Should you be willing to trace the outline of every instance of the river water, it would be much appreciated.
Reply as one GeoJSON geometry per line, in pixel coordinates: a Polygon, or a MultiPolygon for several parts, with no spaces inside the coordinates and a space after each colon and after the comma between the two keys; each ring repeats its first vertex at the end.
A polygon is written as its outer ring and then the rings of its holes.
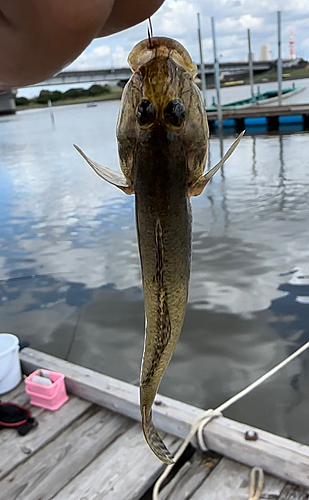
{"type": "MultiPolygon", "coordinates": [[[[73,142],[80,145],[90,157],[112,168],[118,168],[115,128],[119,102],[104,102],[93,108],[77,105],[56,108],[54,126],[47,109],[18,112],[16,116],[0,117],[0,293],[1,331],[15,333],[22,339],[28,339],[33,347],[135,384],[139,375],[144,333],[143,297],[134,216],[134,197],[125,195],[96,176],[72,147],[73,142]]],[[[309,268],[308,264],[309,212],[309,135],[306,131],[289,134],[265,134],[245,136],[235,153],[200,196],[193,199],[193,259],[189,300],[183,332],[160,389],[161,393],[204,408],[214,408],[263,374],[309,339],[309,268]]],[[[225,412],[227,416],[309,444],[308,412],[309,408],[309,352],[303,355],[262,386],[225,412]]],[[[215,136],[210,139],[210,165],[215,164],[234,139],[232,135],[220,140],[215,136]]]]}

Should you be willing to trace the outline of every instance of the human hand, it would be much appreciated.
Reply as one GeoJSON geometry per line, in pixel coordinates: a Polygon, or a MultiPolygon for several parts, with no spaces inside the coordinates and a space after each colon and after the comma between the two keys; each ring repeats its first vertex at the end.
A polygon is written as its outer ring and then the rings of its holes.
{"type": "Polygon", "coordinates": [[[4,91],[14,87],[21,87],[42,81],[58,72],[75,59],[94,38],[109,35],[125,29],[146,19],[158,9],[164,0],[26,0],[0,0],[0,91],[4,91]]]}

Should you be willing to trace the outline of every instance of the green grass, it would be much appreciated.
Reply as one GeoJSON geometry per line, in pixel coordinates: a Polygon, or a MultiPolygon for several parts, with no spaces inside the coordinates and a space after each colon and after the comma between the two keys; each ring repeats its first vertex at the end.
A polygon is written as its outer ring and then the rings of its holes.
{"type": "MultiPolygon", "coordinates": [[[[91,102],[96,102],[112,100],[120,100],[122,93],[122,89],[118,87],[112,89],[109,93],[96,96],[91,96],[67,99],[60,100],[53,103],[53,107],[65,105],[80,104],[91,102]]],[[[290,80],[304,78],[309,78],[309,64],[306,67],[297,69],[289,69],[283,70],[283,80],[290,80]]],[[[267,78],[268,83],[277,81],[277,72],[275,68],[269,71],[254,77],[254,84],[264,83],[263,79],[267,78]]],[[[29,105],[17,106],[17,110],[41,108],[47,107],[47,105],[30,102],[29,105]]],[[[245,86],[248,83],[248,79],[243,77],[245,86]]],[[[208,88],[213,88],[213,86],[209,86],[208,88]]],[[[237,75],[235,79],[239,78],[237,75]]]]}
{"type": "MultiPolygon", "coordinates": [[[[96,102],[112,100],[120,100],[122,93],[122,88],[114,88],[109,93],[96,96],[91,96],[60,100],[53,103],[53,107],[65,105],[78,104],[86,103],[91,102],[96,102]]],[[[17,106],[17,111],[26,109],[45,108],[49,106],[42,104],[31,102],[27,105],[17,106]]]]}
{"type": "MultiPolygon", "coordinates": [[[[309,67],[305,66],[307,67],[296,69],[283,69],[283,80],[290,80],[304,78],[309,78],[309,67]]],[[[263,79],[267,78],[269,82],[276,81],[277,81],[277,70],[273,69],[260,75],[255,76],[254,81],[256,83],[262,83],[263,79]]]]}

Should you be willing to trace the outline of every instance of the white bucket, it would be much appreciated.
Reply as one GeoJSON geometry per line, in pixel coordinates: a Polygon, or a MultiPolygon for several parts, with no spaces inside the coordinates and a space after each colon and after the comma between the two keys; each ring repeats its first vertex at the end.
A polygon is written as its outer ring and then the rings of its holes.
{"type": "Polygon", "coordinates": [[[15,335],[4,333],[0,334],[0,394],[3,394],[11,390],[19,384],[22,378],[20,362],[19,357],[19,339],[15,335]]]}

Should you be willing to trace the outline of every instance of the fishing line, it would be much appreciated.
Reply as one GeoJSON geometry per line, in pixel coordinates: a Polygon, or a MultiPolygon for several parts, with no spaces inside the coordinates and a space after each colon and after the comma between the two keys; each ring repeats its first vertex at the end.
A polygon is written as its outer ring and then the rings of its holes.
{"type": "Polygon", "coordinates": [[[148,21],[149,25],[148,30],[148,36],[149,48],[153,48],[152,40],[153,36],[153,31],[151,19],[149,16],[148,21]]]}
{"type": "MultiPolygon", "coordinates": [[[[178,460],[196,433],[196,436],[199,447],[203,452],[208,451],[208,449],[205,443],[203,431],[206,425],[212,420],[217,417],[222,416],[222,412],[248,394],[263,383],[306,350],[309,348],[309,341],[302,346],[289,356],[279,363],[265,374],[260,377],[255,381],[225,402],[214,410],[212,409],[207,410],[199,417],[194,421],[186,438],[174,456],[175,462],[171,465],[166,466],[166,467],[162,474],[158,479],[154,486],[153,493],[153,500],[159,500],[159,489],[162,483],[171,471],[178,460]]],[[[258,487],[258,491],[262,488],[258,487]]],[[[254,498],[258,498],[255,495],[254,498]]]]}
{"type": "Polygon", "coordinates": [[[67,352],[64,359],[65,359],[67,362],[71,353],[71,350],[73,346],[76,336],[78,326],[81,318],[82,308],[83,307],[80,307],[78,313],[74,328],[72,335],[71,340],[68,347],[67,352]]]}

